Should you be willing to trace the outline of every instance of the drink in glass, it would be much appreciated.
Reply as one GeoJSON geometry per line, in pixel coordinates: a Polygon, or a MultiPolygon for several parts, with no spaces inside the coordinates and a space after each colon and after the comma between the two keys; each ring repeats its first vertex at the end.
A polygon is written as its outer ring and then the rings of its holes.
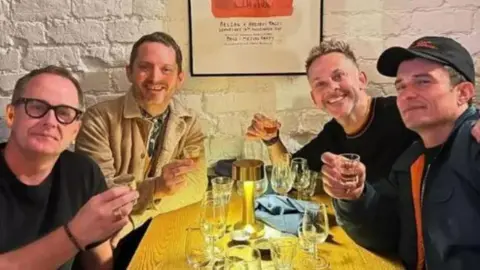
{"type": "Polygon", "coordinates": [[[190,145],[184,147],[183,152],[184,158],[188,159],[192,159],[194,162],[198,162],[198,160],[201,154],[201,147],[196,145],[190,145]]]}
{"type": "Polygon", "coordinates": [[[340,171],[342,179],[340,180],[347,182],[352,182],[352,181],[356,182],[358,179],[358,173],[356,170],[357,166],[360,161],[360,156],[356,154],[350,153],[346,153],[339,155],[341,156],[340,163],[340,171]]]}
{"type": "MultiPolygon", "coordinates": [[[[112,187],[124,186],[128,187],[132,190],[137,190],[137,185],[135,180],[135,176],[131,174],[125,174],[112,178],[109,182],[111,183],[112,187]]],[[[136,200],[132,202],[135,204],[139,201],[138,200],[136,200]]]]}

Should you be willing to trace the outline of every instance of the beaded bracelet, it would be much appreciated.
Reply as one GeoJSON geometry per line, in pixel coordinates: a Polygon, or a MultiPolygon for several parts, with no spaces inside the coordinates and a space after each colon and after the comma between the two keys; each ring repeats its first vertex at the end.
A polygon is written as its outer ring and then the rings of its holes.
{"type": "Polygon", "coordinates": [[[85,249],[83,249],[71,232],[69,227],[68,224],[64,224],[63,227],[68,237],[74,245],[79,251],[85,251],[85,249]]]}

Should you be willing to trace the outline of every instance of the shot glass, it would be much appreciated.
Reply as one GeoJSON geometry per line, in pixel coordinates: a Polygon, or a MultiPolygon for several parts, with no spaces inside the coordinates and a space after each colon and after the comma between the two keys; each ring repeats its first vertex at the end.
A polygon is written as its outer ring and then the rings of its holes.
{"type": "Polygon", "coordinates": [[[183,152],[183,154],[184,158],[191,159],[195,162],[197,162],[200,156],[201,152],[201,147],[196,145],[191,145],[184,147],[183,152]]]}

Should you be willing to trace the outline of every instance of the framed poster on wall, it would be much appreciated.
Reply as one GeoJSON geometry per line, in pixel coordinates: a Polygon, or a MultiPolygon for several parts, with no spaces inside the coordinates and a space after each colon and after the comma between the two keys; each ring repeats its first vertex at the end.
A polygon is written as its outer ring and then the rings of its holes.
{"type": "Polygon", "coordinates": [[[269,75],[305,75],[305,61],[311,48],[319,44],[322,39],[323,7],[323,0],[189,0],[190,69],[192,76],[236,76],[269,75]]]}

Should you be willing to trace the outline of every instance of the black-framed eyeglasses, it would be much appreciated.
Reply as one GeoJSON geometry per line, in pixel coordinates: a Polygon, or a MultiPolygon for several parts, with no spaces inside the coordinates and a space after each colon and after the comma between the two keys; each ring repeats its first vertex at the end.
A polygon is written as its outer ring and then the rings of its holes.
{"type": "Polygon", "coordinates": [[[64,125],[67,125],[79,119],[83,112],[76,108],[66,105],[59,105],[53,106],[47,102],[43,100],[31,98],[20,98],[12,105],[24,104],[25,112],[28,116],[37,119],[44,117],[48,112],[48,111],[53,110],[56,118],[58,122],[64,125]]]}

